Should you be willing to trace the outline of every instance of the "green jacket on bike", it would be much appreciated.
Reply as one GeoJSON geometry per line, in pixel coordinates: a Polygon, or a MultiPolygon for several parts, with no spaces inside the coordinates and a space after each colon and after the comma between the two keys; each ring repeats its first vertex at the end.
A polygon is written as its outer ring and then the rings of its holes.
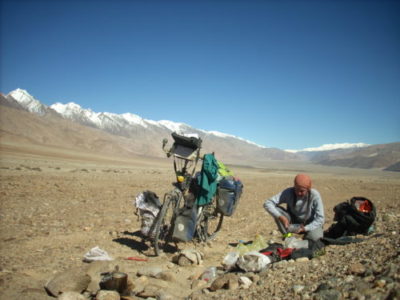
{"type": "Polygon", "coordinates": [[[198,178],[199,182],[200,190],[196,202],[196,204],[200,206],[209,204],[212,200],[212,199],[215,194],[217,189],[218,168],[218,164],[213,154],[205,154],[203,159],[203,163],[201,172],[201,176],[198,178]]]}

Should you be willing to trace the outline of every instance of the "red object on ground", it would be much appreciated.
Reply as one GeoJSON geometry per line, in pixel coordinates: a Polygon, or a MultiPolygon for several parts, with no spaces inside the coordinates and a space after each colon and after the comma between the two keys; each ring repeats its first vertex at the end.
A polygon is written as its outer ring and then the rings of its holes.
{"type": "Polygon", "coordinates": [[[280,257],[283,258],[289,257],[292,253],[294,249],[292,248],[288,248],[284,249],[278,248],[277,250],[280,257]]]}
{"type": "MultiPolygon", "coordinates": [[[[278,254],[280,258],[285,258],[289,257],[292,253],[294,249],[292,248],[288,248],[284,249],[280,248],[277,248],[277,254],[278,254]]],[[[261,252],[261,254],[269,256],[273,254],[273,251],[267,251],[265,252],[261,252]]]]}
{"type": "Polygon", "coordinates": [[[142,261],[147,261],[148,259],[147,258],[133,257],[128,257],[127,260],[142,261]]]}

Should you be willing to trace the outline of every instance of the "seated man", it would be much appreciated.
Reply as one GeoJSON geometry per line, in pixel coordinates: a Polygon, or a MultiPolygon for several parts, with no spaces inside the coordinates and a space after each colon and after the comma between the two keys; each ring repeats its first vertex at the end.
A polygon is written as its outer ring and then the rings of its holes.
{"type": "Polygon", "coordinates": [[[294,180],[294,186],[286,189],[280,193],[266,200],[264,204],[264,207],[274,218],[280,231],[284,234],[291,232],[305,234],[305,238],[315,241],[323,237],[324,212],[322,200],[318,191],[311,188],[312,184],[311,179],[307,174],[298,174],[294,180]],[[286,209],[281,206],[282,203],[287,205],[286,209]]]}

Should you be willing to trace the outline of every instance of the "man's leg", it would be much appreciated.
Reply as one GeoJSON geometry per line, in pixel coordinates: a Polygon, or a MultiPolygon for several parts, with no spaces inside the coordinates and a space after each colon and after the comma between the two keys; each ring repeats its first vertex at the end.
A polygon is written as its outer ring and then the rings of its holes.
{"type": "Polygon", "coordinates": [[[305,239],[309,239],[315,241],[316,241],[323,237],[323,231],[322,227],[315,229],[306,233],[304,237],[305,239]]]}

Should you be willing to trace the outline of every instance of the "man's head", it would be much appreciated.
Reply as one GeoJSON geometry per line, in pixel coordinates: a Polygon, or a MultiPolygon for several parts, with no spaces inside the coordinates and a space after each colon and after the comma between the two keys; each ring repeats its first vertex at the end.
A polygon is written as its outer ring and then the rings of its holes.
{"type": "Polygon", "coordinates": [[[294,180],[294,186],[295,192],[297,197],[303,197],[307,195],[311,188],[312,184],[311,178],[308,175],[304,174],[297,174],[294,180]]]}

